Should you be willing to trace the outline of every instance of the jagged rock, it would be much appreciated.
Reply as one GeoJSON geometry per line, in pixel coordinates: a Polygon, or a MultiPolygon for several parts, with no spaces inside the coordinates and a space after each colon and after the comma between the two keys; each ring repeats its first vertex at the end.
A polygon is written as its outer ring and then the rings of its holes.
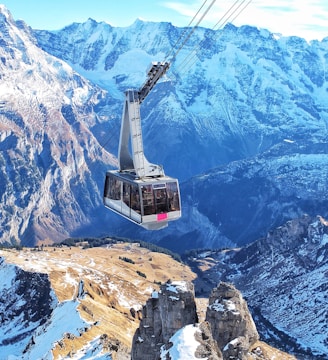
{"type": "Polygon", "coordinates": [[[192,283],[188,282],[173,282],[162,285],[159,293],[153,293],[152,298],[148,299],[143,309],[143,317],[139,327],[136,332],[133,339],[131,356],[132,360],[155,360],[160,359],[160,349],[164,344],[168,349],[170,346],[169,341],[171,337],[178,330],[188,324],[193,324],[198,322],[196,307],[194,296],[194,288],[192,283]]]}
{"type": "Polygon", "coordinates": [[[197,349],[195,355],[196,358],[204,358],[210,360],[222,360],[222,353],[218,347],[217,343],[213,338],[210,325],[207,321],[203,321],[199,326],[200,331],[195,334],[195,338],[200,344],[197,349]]]}
{"type": "Polygon", "coordinates": [[[173,283],[168,283],[161,287],[161,291],[159,294],[159,298],[161,314],[163,338],[163,342],[168,342],[171,336],[185,325],[190,324],[197,323],[198,319],[194,295],[194,287],[192,283],[188,282],[175,282],[173,283]]]}
{"type": "Polygon", "coordinates": [[[212,292],[209,299],[209,305],[206,314],[206,320],[210,323],[213,337],[216,341],[223,354],[223,359],[246,359],[246,355],[249,349],[259,338],[257,330],[249,310],[246,302],[242,297],[241,293],[231,284],[221,282],[212,292]]]}
{"type": "MultiPolygon", "coordinates": [[[[256,328],[246,302],[242,297],[240,292],[231,284],[221,282],[211,293],[205,321],[195,327],[195,331],[191,330],[188,334],[194,334],[194,339],[189,339],[199,343],[195,351],[195,358],[206,358],[210,360],[218,360],[233,359],[244,360],[251,347],[259,338],[256,328]]],[[[132,360],[159,360],[162,353],[162,358],[171,359],[170,348],[175,346],[174,342],[175,334],[187,325],[197,323],[197,318],[193,287],[191,283],[178,282],[162,285],[159,294],[155,293],[147,302],[143,309],[143,318],[134,336],[132,348],[132,360]]]]}

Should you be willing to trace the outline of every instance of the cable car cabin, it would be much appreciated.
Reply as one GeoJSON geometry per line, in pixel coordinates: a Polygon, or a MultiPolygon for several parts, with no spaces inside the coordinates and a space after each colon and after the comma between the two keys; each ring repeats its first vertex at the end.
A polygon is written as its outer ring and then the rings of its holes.
{"type": "Polygon", "coordinates": [[[103,200],[105,206],[122,216],[143,227],[149,230],[154,230],[161,229],[167,226],[169,221],[179,219],[181,216],[179,186],[177,180],[165,175],[162,166],[155,164],[149,162],[145,156],[143,147],[140,110],[140,106],[142,102],[160,78],[168,69],[170,64],[167,62],[153,62],[148,72],[148,78],[142,87],[138,90],[131,89],[126,91],[122,115],[118,157],[119,170],[107,171],[105,182],[103,200]]]}
{"type": "Polygon", "coordinates": [[[140,178],[136,179],[131,173],[125,173],[118,170],[107,171],[106,176],[103,201],[106,207],[130,220],[135,223],[149,230],[156,230],[161,229],[167,226],[169,221],[176,220],[181,217],[180,200],[179,186],[177,180],[167,176],[140,178]]]}

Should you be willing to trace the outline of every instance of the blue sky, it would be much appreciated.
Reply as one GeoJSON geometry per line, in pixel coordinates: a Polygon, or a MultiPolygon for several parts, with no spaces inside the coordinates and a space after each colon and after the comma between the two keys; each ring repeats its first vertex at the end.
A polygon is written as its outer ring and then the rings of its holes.
{"type": "MultiPolygon", "coordinates": [[[[22,19],[33,28],[53,30],[60,29],[74,22],[85,22],[89,17],[99,22],[104,21],[114,26],[126,27],[132,24],[137,17],[149,21],[167,21],[177,26],[186,26],[205,0],[0,0],[12,14],[15,20],[22,19]]],[[[328,36],[328,0],[276,0],[272,2],[265,0],[253,0],[233,23],[238,26],[245,24],[255,26],[288,36],[293,35],[304,37],[308,40],[315,39],[321,39],[328,36]]],[[[212,28],[224,13],[228,10],[235,0],[217,0],[204,20],[201,25],[212,28]]],[[[208,0],[205,6],[212,2],[208,0]]]]}

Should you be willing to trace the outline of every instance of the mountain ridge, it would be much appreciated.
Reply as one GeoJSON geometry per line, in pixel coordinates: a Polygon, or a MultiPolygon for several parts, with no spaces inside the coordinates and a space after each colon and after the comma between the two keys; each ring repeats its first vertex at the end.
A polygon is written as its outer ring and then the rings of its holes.
{"type": "Polygon", "coordinates": [[[198,267],[199,283],[196,287],[203,290],[206,295],[218,280],[231,282],[241,291],[247,302],[257,326],[261,338],[272,345],[283,344],[285,351],[295,354],[298,359],[326,359],[327,351],[327,335],[325,330],[327,326],[326,307],[327,267],[328,263],[327,222],[322,216],[314,217],[306,215],[299,218],[288,221],[283,225],[271,230],[264,236],[256,241],[239,248],[214,251],[199,251],[196,255],[191,253],[189,264],[195,272],[198,267]]]}
{"type": "Polygon", "coordinates": [[[112,352],[114,358],[127,360],[133,335],[139,323],[139,313],[142,306],[153,290],[158,289],[160,283],[170,279],[183,280],[192,280],[194,275],[188,267],[174,260],[168,255],[150,251],[135,244],[114,241],[105,247],[83,249],[79,246],[50,247],[44,246],[37,249],[25,248],[21,250],[8,249],[0,250],[1,261],[0,272],[2,273],[0,295],[2,300],[1,304],[6,308],[7,317],[0,327],[0,332],[10,328],[9,334],[14,334],[19,338],[19,342],[8,341],[0,345],[1,354],[21,356],[25,359],[43,358],[52,352],[56,359],[66,358],[82,349],[85,344],[100,352],[108,346],[104,359],[108,359],[108,351],[112,352]],[[43,282],[47,282],[49,287],[43,286],[43,294],[51,288],[50,297],[39,295],[34,288],[42,288],[43,282]],[[26,316],[26,321],[16,328],[9,325],[21,321],[22,309],[32,317],[26,316]],[[30,291],[18,292],[9,291],[14,287],[30,287],[30,291]],[[20,272],[26,275],[22,281],[15,280],[20,272]],[[7,267],[11,269],[12,276],[5,276],[7,267]],[[51,296],[49,312],[44,311],[51,296]],[[37,309],[38,316],[33,317],[33,309],[37,309]],[[105,334],[102,345],[99,337],[105,334]],[[23,296],[27,297],[29,301],[23,302],[23,296]],[[28,324],[29,319],[33,319],[34,323],[28,324]],[[67,316],[72,320],[67,323],[67,316]],[[41,322],[39,327],[36,320],[41,322]]]}
{"type": "Polygon", "coordinates": [[[23,182],[24,173],[31,176],[31,183],[24,184],[9,201],[3,193],[3,204],[10,204],[2,224],[9,240],[31,244],[48,236],[57,241],[69,236],[87,236],[120,235],[172,246],[180,243],[180,252],[192,247],[225,247],[252,241],[290,218],[306,213],[327,215],[323,210],[327,185],[323,176],[316,176],[328,164],[324,151],[327,140],[328,109],[325,100],[328,85],[324,69],[327,63],[328,40],[307,42],[297,37],[278,37],[267,30],[244,26],[238,28],[230,24],[220,31],[201,28],[196,30],[173,64],[166,78],[157,85],[142,104],[145,153],[151,162],[163,164],[166,174],[180,179],[183,202],[183,217],[179,222],[160,232],[149,234],[102,208],[101,197],[104,176],[107,168],[115,167],[124,89],[142,85],[148,63],[162,58],[172,50],[176,41],[184,30],[167,23],[146,23],[139,20],[127,28],[117,28],[90,20],[82,24],[74,24],[55,32],[30,29],[21,22],[6,21],[4,17],[1,27],[4,40],[12,33],[19,34],[28,28],[29,52],[23,47],[24,42],[11,40],[14,49],[4,48],[1,75],[9,81],[4,93],[12,88],[13,67],[18,69],[20,92],[35,79],[49,77],[61,91],[47,99],[31,86],[26,102],[16,99],[12,104],[2,103],[2,123],[20,132],[21,137],[26,135],[21,128],[29,119],[26,109],[35,109],[36,127],[42,128],[46,122],[52,133],[29,131],[39,142],[31,141],[31,148],[19,142],[7,132],[0,145],[6,155],[2,162],[2,181],[5,189],[23,182]],[[47,175],[43,192],[44,202],[32,202],[25,212],[13,205],[13,200],[26,206],[28,197],[39,188],[38,179],[32,180],[38,173],[47,175]],[[203,45],[194,66],[188,67],[185,60],[193,48],[199,44],[203,45]],[[297,178],[306,180],[307,192],[296,191],[282,182],[290,185],[297,178]],[[13,162],[8,155],[18,145],[22,150],[20,165],[13,162]],[[20,167],[22,172],[13,174],[14,180],[8,179],[7,169],[20,167]],[[11,217],[12,212],[25,220],[18,230],[9,230],[20,226],[11,217]],[[21,72],[20,67],[24,61],[40,65],[21,72]],[[306,162],[302,151],[313,152],[314,166],[309,155],[306,162]],[[317,207],[308,198],[311,193],[320,200],[317,207]],[[253,165],[262,168],[261,177],[250,169],[253,165]],[[302,165],[297,159],[304,161],[307,176],[302,176],[302,165]],[[41,208],[36,217],[30,215],[35,206],[41,208]],[[55,201],[47,190],[50,185],[56,196],[55,201]],[[228,199],[239,194],[233,205],[228,199]],[[212,188],[207,187],[209,177],[213,179],[212,188]],[[20,54],[9,61],[9,53],[20,54]],[[24,199],[18,199],[22,193],[30,194],[24,199]],[[30,58],[32,48],[38,56],[30,58]],[[260,194],[254,193],[255,186],[259,186],[260,194]],[[266,172],[274,177],[266,179],[266,172]],[[221,204],[230,203],[226,209],[221,204]],[[53,59],[46,51],[57,57],[53,59]],[[219,169],[216,174],[210,169],[219,169]],[[256,203],[264,204],[261,209],[256,203]],[[67,192],[61,195],[63,187],[67,192]]]}
{"type": "Polygon", "coordinates": [[[83,223],[88,223],[92,212],[90,205],[94,208],[101,207],[100,189],[103,187],[91,172],[100,168],[104,173],[108,167],[117,164],[113,155],[104,152],[90,128],[99,122],[93,110],[94,106],[105,99],[105,92],[77,74],[71,67],[59,59],[53,57],[37,47],[31,29],[21,23],[17,25],[11,17],[1,15],[1,40],[3,44],[0,50],[1,54],[0,71],[2,82],[0,87],[1,99],[0,115],[1,119],[1,175],[2,187],[1,196],[2,200],[1,211],[1,241],[14,242],[34,245],[36,241],[49,238],[62,239],[83,223]]]}
{"type": "MultiPolygon", "coordinates": [[[[209,29],[198,29],[173,63],[165,81],[158,84],[142,106],[145,148],[155,159],[154,163],[163,163],[169,174],[180,179],[184,206],[182,220],[155,236],[134,228],[130,230],[118,222],[118,229],[128,236],[139,237],[171,246],[174,251],[178,251],[176,239],[178,235],[182,250],[188,248],[188,239],[192,237],[195,247],[216,247],[243,244],[260,236],[270,229],[304,213],[309,213],[313,216],[320,212],[325,217],[326,183],[322,175],[316,179],[321,167],[326,168],[327,160],[323,152],[327,141],[328,109],[325,100],[328,86],[324,70],[327,62],[327,40],[306,42],[303,38],[277,36],[264,29],[229,24],[223,29],[216,32],[209,29]],[[286,162],[274,176],[285,178],[287,183],[292,183],[297,177],[304,179],[301,172],[302,163],[297,166],[297,155],[312,149],[316,164],[311,175],[310,155],[306,164],[308,176],[308,194],[319,189],[316,199],[320,199],[317,207],[292,190],[281,197],[276,191],[277,186],[270,178],[266,180],[263,171],[263,186],[272,187],[265,200],[252,192],[248,194],[253,183],[260,186],[261,191],[265,191],[249,173],[252,165],[262,159],[265,172],[265,162],[276,161],[286,162]],[[233,197],[238,188],[213,175],[214,189],[206,189],[205,179],[220,166],[224,173],[234,165],[244,167],[250,178],[240,178],[239,187],[244,182],[245,191],[235,202],[235,208],[228,207],[228,213],[220,203],[230,202],[226,194],[233,197]],[[188,55],[197,44],[202,46],[192,67],[188,67],[188,55]],[[254,209],[255,201],[267,202],[267,209],[254,209]],[[293,160],[299,172],[285,171],[293,160]],[[245,228],[244,234],[236,234],[236,221],[240,228],[245,228]],[[259,226],[254,226],[252,234],[246,229],[259,220],[259,226]],[[259,214],[251,221],[242,214],[259,214]],[[208,207],[209,196],[213,199],[208,207]],[[167,154],[172,146],[172,155],[167,154]],[[167,121],[163,129],[163,118],[167,121]],[[272,156],[273,152],[277,154],[275,160],[272,156]],[[291,155],[291,148],[296,152],[291,155]],[[221,192],[223,199],[218,198],[221,192]]],[[[174,28],[168,23],[151,24],[138,22],[130,26],[126,32],[117,31],[116,41],[101,47],[101,55],[111,60],[110,64],[99,57],[93,59],[97,68],[112,74],[117,83],[116,89],[123,90],[131,85],[141,86],[142,70],[151,57],[158,60],[174,48],[174,41],[184,29],[174,28]],[[129,73],[126,69],[133,50],[138,60],[129,73]],[[159,47],[153,46],[158,32],[162,36],[159,47]],[[142,31],[149,26],[154,31],[148,38],[142,31]]],[[[74,57],[72,48],[82,55],[87,45],[94,49],[90,42],[78,36],[87,24],[78,24],[71,35],[70,64],[77,69],[83,69],[85,58],[74,57]]],[[[44,39],[48,32],[42,31],[36,34],[41,47],[53,53],[44,39]]],[[[102,24],[92,23],[96,30],[91,33],[104,38],[102,24]]],[[[60,45],[65,38],[66,29],[55,35],[60,45]]],[[[85,75],[97,81],[97,71],[85,71],[85,75]]],[[[111,27],[110,32],[113,41],[116,29],[111,27]]]]}

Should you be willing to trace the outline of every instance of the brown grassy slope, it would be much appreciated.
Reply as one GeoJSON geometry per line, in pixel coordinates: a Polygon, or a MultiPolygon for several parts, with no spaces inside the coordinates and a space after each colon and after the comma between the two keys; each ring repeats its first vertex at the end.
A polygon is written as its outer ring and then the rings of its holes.
{"type": "MultiPolygon", "coordinates": [[[[197,275],[188,267],[174,260],[170,256],[152,252],[135,244],[121,243],[100,248],[81,249],[77,247],[67,248],[69,247],[59,248],[45,247],[43,251],[37,251],[30,249],[0,251],[0,256],[4,256],[7,262],[15,264],[28,271],[47,273],[59,301],[69,300],[76,297],[80,280],[84,281],[84,291],[88,294],[80,301],[79,310],[82,318],[91,323],[90,329],[78,337],[71,339],[65,338],[56,345],[53,351],[54,359],[59,359],[75,352],[94,339],[105,334],[109,345],[108,350],[115,350],[114,345],[118,344],[128,355],[130,351],[132,338],[136,329],[139,325],[138,312],[133,316],[130,309],[140,310],[153,291],[159,289],[158,283],[170,280],[195,280],[197,275]],[[122,260],[123,256],[129,259],[135,263],[132,263],[122,260]],[[146,278],[137,274],[137,270],[146,276],[146,278]]],[[[295,358],[270,347],[259,341],[254,348],[258,347],[266,357],[256,357],[255,353],[249,359],[274,360],[272,359],[291,360],[295,358]]],[[[203,320],[207,304],[207,299],[196,299],[201,321],[203,320]]]]}
{"type": "Polygon", "coordinates": [[[54,349],[55,358],[66,356],[69,352],[77,350],[89,341],[104,334],[129,352],[133,335],[139,324],[138,314],[133,316],[130,309],[140,310],[153,291],[159,289],[159,282],[165,282],[169,279],[176,280],[187,280],[192,281],[196,275],[186,266],[177,262],[167,255],[152,252],[135,244],[122,243],[100,248],[83,249],[75,247],[70,248],[66,247],[60,248],[45,247],[43,251],[36,251],[32,249],[0,251],[0,256],[4,256],[7,262],[16,264],[28,271],[47,273],[59,301],[69,300],[76,297],[80,280],[84,281],[84,290],[87,294],[80,302],[79,310],[83,319],[94,324],[91,328],[80,337],[72,340],[66,339],[54,349]],[[135,263],[132,263],[122,260],[123,256],[129,259],[135,263]],[[138,275],[137,271],[145,277],[138,275]]]}

